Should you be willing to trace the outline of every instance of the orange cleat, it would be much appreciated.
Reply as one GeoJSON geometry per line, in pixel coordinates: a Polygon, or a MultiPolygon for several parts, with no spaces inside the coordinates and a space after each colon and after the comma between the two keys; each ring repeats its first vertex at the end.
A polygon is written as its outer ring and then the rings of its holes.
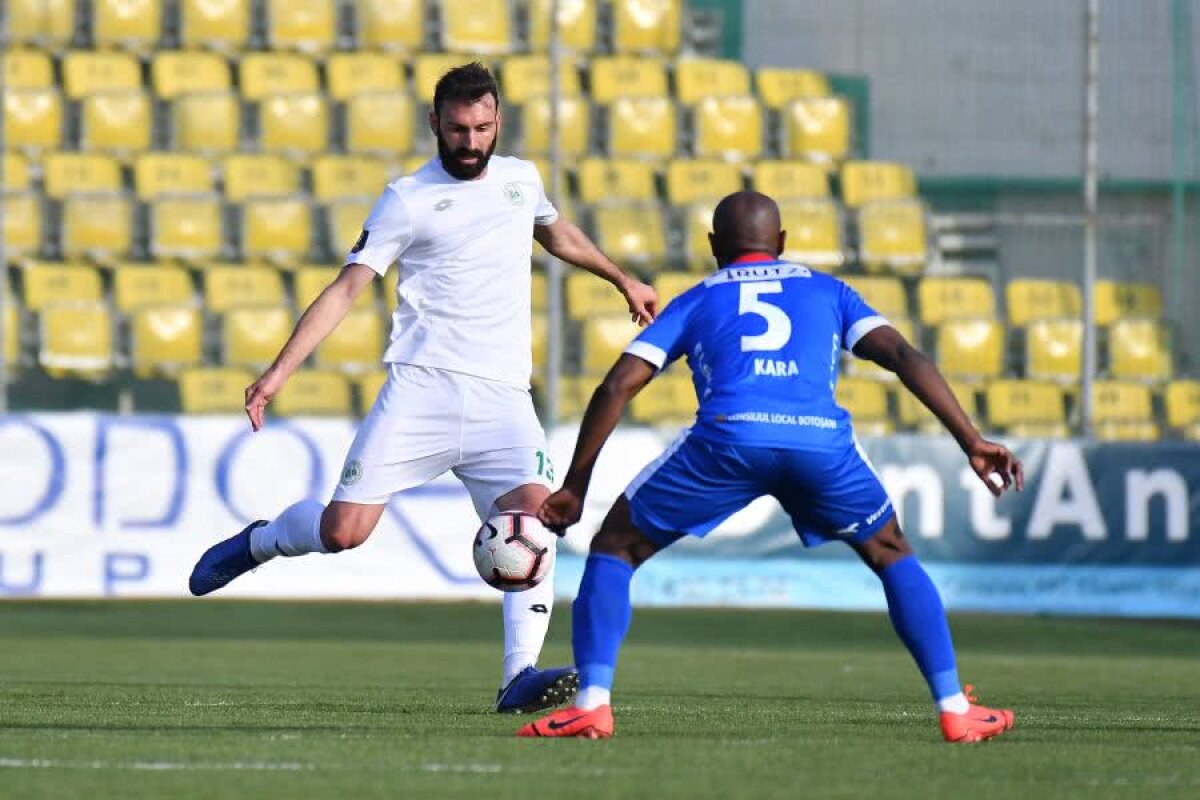
{"type": "Polygon", "coordinates": [[[940,715],[940,724],[945,741],[953,743],[974,743],[995,737],[1013,728],[1015,716],[1013,710],[1003,709],[993,709],[975,704],[976,697],[972,695],[973,686],[967,684],[965,691],[968,700],[971,704],[967,712],[962,714],[943,711],[940,715]]]}
{"type": "Polygon", "coordinates": [[[610,705],[603,705],[587,712],[573,706],[555,711],[535,721],[522,726],[517,733],[517,737],[572,737],[592,739],[608,738],[613,735],[614,721],[610,705]]]}

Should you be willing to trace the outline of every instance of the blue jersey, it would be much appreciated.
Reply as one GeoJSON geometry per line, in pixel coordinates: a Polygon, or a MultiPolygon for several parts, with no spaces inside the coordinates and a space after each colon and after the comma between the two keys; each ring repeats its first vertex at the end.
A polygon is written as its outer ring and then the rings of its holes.
{"type": "Polygon", "coordinates": [[[851,350],[861,337],[887,322],[844,282],[800,265],[774,260],[730,264],[674,300],[625,350],[662,369],[681,356],[687,356],[700,406],[691,435],[711,441],[793,449],[836,449],[852,441],[849,415],[834,399],[841,349],[851,350]]]}

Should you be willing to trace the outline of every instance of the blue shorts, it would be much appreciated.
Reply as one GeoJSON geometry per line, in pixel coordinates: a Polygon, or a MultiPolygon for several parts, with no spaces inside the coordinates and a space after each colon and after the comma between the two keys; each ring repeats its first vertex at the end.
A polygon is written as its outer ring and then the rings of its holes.
{"type": "Polygon", "coordinates": [[[831,540],[862,542],[874,535],[894,514],[889,498],[867,459],[855,443],[834,451],[795,450],[718,443],[690,437],[686,430],[660,457],[645,468],[626,488],[633,523],[642,533],[664,547],[686,535],[702,537],[757,498],[768,494],[780,502],[805,546],[815,546],[831,540]]]}

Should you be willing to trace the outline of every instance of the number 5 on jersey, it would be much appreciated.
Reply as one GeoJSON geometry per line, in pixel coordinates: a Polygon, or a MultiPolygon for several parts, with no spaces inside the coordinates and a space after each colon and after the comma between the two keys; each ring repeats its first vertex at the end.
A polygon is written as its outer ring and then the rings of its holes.
{"type": "Polygon", "coordinates": [[[740,283],[739,314],[756,314],[766,321],[767,327],[765,333],[741,336],[741,348],[742,352],[755,351],[775,351],[785,346],[791,338],[792,328],[791,320],[783,309],[760,298],[760,295],[783,293],[782,281],[766,281],[740,283]]]}

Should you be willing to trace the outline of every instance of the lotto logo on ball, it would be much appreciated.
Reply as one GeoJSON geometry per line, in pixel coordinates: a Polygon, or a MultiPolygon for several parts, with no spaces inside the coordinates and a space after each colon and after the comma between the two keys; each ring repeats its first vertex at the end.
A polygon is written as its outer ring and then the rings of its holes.
{"type": "Polygon", "coordinates": [[[545,528],[536,517],[519,512],[503,512],[487,520],[478,531],[473,544],[474,561],[481,578],[490,585],[504,592],[522,591],[536,586],[549,572],[554,562],[557,536],[545,528]]]}

